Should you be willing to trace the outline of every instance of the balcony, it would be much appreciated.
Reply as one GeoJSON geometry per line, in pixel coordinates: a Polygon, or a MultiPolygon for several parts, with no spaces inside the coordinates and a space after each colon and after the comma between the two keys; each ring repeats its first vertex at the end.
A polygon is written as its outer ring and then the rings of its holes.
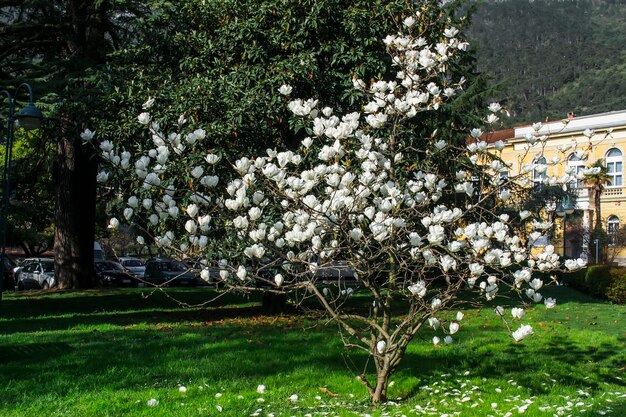
{"type": "Polygon", "coordinates": [[[624,191],[624,187],[606,187],[603,192],[602,194],[602,198],[606,197],[609,198],[621,197],[626,195],[624,191]]]}
{"type": "MultiPolygon", "coordinates": [[[[614,201],[617,200],[626,199],[626,187],[606,187],[603,191],[601,197],[602,200],[610,200],[614,201]]],[[[576,188],[572,188],[571,191],[577,198],[577,203],[584,203],[588,202],[593,199],[593,193],[589,187],[580,187],[576,188]]]]}

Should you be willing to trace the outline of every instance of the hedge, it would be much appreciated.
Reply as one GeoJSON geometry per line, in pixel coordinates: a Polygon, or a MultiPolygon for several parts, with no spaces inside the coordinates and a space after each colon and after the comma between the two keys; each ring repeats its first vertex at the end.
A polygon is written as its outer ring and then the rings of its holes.
{"type": "Polygon", "coordinates": [[[626,304],[626,268],[606,265],[595,265],[586,269],[563,275],[563,282],[567,285],[587,293],[592,296],[606,299],[618,304],[626,304]]]}

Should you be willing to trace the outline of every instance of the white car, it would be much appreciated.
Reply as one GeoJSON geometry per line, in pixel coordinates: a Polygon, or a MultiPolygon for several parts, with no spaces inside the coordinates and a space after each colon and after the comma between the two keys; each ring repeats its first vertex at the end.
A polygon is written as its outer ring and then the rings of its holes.
{"type": "Polygon", "coordinates": [[[118,260],[121,265],[133,275],[139,278],[143,278],[145,273],[146,268],[144,263],[141,259],[132,257],[119,257],[118,260]]]}
{"type": "Polygon", "coordinates": [[[55,265],[53,259],[39,259],[28,264],[20,271],[17,280],[17,285],[19,290],[36,288],[37,289],[48,289],[55,286],[57,284],[55,276],[55,265]]]}

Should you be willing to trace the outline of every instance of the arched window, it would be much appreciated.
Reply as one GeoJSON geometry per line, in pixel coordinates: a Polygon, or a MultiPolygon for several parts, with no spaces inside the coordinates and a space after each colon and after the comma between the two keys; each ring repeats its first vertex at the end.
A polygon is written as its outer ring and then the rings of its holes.
{"type": "Polygon", "coordinates": [[[582,172],[585,168],[585,160],[580,158],[576,153],[573,153],[569,156],[567,166],[573,168],[570,175],[574,176],[577,178],[570,182],[570,188],[579,188],[584,186],[582,176],[582,172]]]}
{"type": "Polygon", "coordinates": [[[620,226],[620,222],[618,217],[614,215],[612,215],[608,217],[606,225],[607,229],[607,233],[609,240],[610,244],[614,244],[615,236],[620,226]]]}
{"type": "Polygon", "coordinates": [[[610,178],[610,182],[609,186],[614,187],[621,187],[623,184],[623,171],[622,152],[616,148],[612,148],[607,152],[606,157],[606,161],[607,173],[610,178]]]}
{"type": "Polygon", "coordinates": [[[546,169],[547,171],[547,161],[544,156],[540,156],[534,161],[535,167],[533,171],[533,179],[534,187],[537,188],[541,187],[542,184],[546,182],[547,176],[546,169]]]}

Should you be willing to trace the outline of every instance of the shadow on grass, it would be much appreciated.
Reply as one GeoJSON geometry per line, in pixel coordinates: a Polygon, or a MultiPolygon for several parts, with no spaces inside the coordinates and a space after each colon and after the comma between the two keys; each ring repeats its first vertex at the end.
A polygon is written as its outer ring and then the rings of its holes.
{"type": "Polygon", "coordinates": [[[253,302],[260,302],[261,296],[257,294],[247,295],[230,293],[222,294],[211,288],[195,288],[191,289],[169,288],[161,290],[152,288],[142,289],[99,289],[79,291],[27,291],[11,294],[3,300],[0,319],[11,319],[54,315],[120,311],[181,308],[185,303],[191,306],[200,305],[219,296],[216,300],[208,304],[209,308],[253,302]]]}
{"type": "MultiPolygon", "coordinates": [[[[45,396],[56,389],[88,393],[95,390],[129,390],[162,387],[174,388],[181,381],[220,383],[230,382],[252,389],[267,378],[312,370],[317,376],[313,382],[318,388],[319,378],[331,378],[330,374],[349,375],[335,326],[320,326],[303,330],[313,325],[298,315],[257,320],[262,314],[260,306],[237,306],[243,299],[235,297],[220,299],[221,307],[204,309],[181,309],[179,305],[162,294],[146,299],[136,289],[116,292],[23,297],[11,298],[0,323],[0,332],[8,344],[0,345],[0,386],[11,386],[2,393],[3,403],[9,405],[24,402],[23,391],[32,396],[45,396]],[[70,331],[33,333],[42,329],[70,331]]],[[[528,344],[515,344],[501,331],[487,325],[477,316],[476,323],[470,330],[473,339],[446,348],[434,349],[428,340],[433,336],[428,332],[407,353],[398,374],[413,378],[435,378],[445,372],[470,370],[472,377],[515,381],[537,393],[550,392],[550,378],[578,389],[597,388],[604,382],[623,387],[625,382],[616,379],[615,371],[623,366],[624,354],[620,352],[620,343],[597,342],[573,339],[567,335],[552,335],[543,342],[530,340],[528,344]],[[598,371],[588,365],[597,363],[614,372],[598,371]],[[594,369],[590,379],[588,369],[594,369]]],[[[212,292],[199,289],[172,292],[187,301],[206,300],[212,292]]],[[[360,372],[367,360],[365,354],[352,352],[348,355],[360,372]]],[[[417,383],[403,397],[421,395],[417,383]]],[[[580,296],[567,289],[571,302],[580,296]]],[[[244,303],[253,303],[255,299],[244,299],[244,303]]]]}
{"type": "MultiPolygon", "coordinates": [[[[550,393],[553,388],[554,382],[585,391],[603,389],[602,385],[606,383],[626,387],[626,381],[619,370],[623,365],[625,357],[619,343],[606,342],[591,344],[580,343],[565,336],[558,335],[550,337],[546,344],[539,342],[524,344],[518,344],[508,341],[494,340],[494,335],[488,335],[492,330],[484,330],[472,329],[474,339],[456,347],[452,352],[447,348],[434,349],[430,354],[412,351],[406,354],[398,374],[420,380],[426,379],[435,380],[444,373],[470,371],[471,378],[482,378],[506,381],[512,380],[523,387],[531,389],[534,395],[550,393]]],[[[411,398],[420,394],[421,383],[412,387],[409,391],[401,393],[403,398],[411,398]]]]}
{"type": "MultiPolygon", "coordinates": [[[[77,330],[82,326],[97,326],[101,325],[120,326],[127,326],[156,323],[162,324],[176,324],[194,322],[208,323],[219,322],[229,319],[245,319],[253,317],[263,316],[264,312],[261,306],[251,306],[249,307],[229,307],[200,309],[196,308],[166,311],[156,309],[133,312],[113,312],[107,313],[103,312],[88,314],[73,314],[72,316],[54,317],[30,318],[15,320],[2,324],[0,334],[28,333],[38,331],[71,330],[77,330]]],[[[285,314],[296,314],[296,310],[288,309],[285,314]]]]}
{"type": "MultiPolygon", "coordinates": [[[[266,378],[280,374],[289,374],[298,369],[313,368],[322,374],[345,372],[345,364],[326,332],[302,333],[302,329],[285,318],[279,325],[244,325],[216,323],[206,323],[193,326],[168,327],[159,322],[158,326],[106,330],[66,332],[50,339],[62,339],[58,342],[20,343],[0,347],[0,385],[13,387],[2,395],[4,405],[17,404],[23,401],[23,392],[26,387],[30,396],[47,395],[56,387],[68,387],[79,392],[101,389],[111,390],[138,389],[155,386],[175,387],[178,381],[206,381],[213,385],[217,381],[234,381],[237,385],[249,383],[251,389],[266,378]],[[45,379],[45,384],[35,383],[45,379]],[[319,346],[310,349],[303,346],[319,346]]],[[[241,319],[241,309],[229,312],[220,312],[221,318],[232,314],[241,319]]],[[[256,309],[245,309],[250,317],[258,313],[256,309]]]]}
{"type": "Polygon", "coordinates": [[[60,357],[69,353],[74,349],[68,343],[26,343],[24,344],[4,346],[0,345],[0,365],[11,362],[28,361],[39,361],[60,357]]]}

